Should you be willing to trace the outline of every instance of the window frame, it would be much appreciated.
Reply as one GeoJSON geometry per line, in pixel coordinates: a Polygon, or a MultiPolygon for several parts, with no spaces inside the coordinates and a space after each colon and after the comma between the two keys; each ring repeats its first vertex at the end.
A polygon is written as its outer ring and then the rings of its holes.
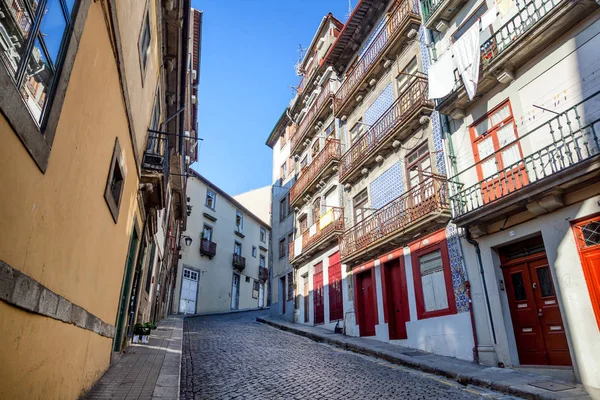
{"type": "Polygon", "coordinates": [[[256,258],[257,256],[257,251],[258,251],[256,246],[252,246],[252,257],[256,258]]]}
{"type": "MultiPolygon", "coordinates": [[[[55,68],[55,73],[40,123],[36,122],[30,111],[24,103],[20,90],[13,78],[3,63],[0,63],[0,85],[3,89],[3,93],[0,97],[0,111],[42,173],[46,171],[55,136],[71,74],[73,68],[91,0],[76,0],[73,5],[61,44],[55,68]]],[[[32,45],[38,33],[33,25],[26,46],[32,45]]],[[[32,15],[32,25],[40,18],[32,15]]],[[[45,4],[40,3],[37,8],[42,8],[45,4]]]]}
{"type": "Polygon", "coordinates": [[[216,206],[217,194],[216,192],[207,187],[206,197],[205,202],[205,206],[214,211],[216,206]],[[209,197],[210,199],[211,197],[213,205],[212,206],[208,204],[209,197]],[[210,194],[214,195],[212,198],[210,195],[210,194]]]}
{"type": "Polygon", "coordinates": [[[287,169],[288,164],[287,160],[281,165],[280,170],[280,174],[282,179],[284,179],[286,178],[288,174],[287,169]]]}
{"type": "Polygon", "coordinates": [[[152,31],[149,6],[149,0],[146,3],[138,36],[138,56],[140,68],[141,83],[143,88],[144,85],[148,62],[150,55],[152,47],[152,31]],[[144,34],[147,27],[148,35],[147,47],[144,52],[143,45],[144,34]]]}
{"type": "Polygon", "coordinates": [[[289,209],[287,202],[288,196],[287,198],[287,195],[280,200],[279,205],[279,212],[280,222],[286,219],[288,215],[287,213],[289,209]]]}
{"type": "Polygon", "coordinates": [[[284,237],[279,239],[279,259],[281,259],[285,257],[286,253],[285,247],[286,242],[286,238],[284,237]]]}
{"type": "Polygon", "coordinates": [[[242,212],[240,210],[236,210],[236,215],[235,224],[238,232],[242,232],[243,230],[244,216],[242,212]],[[239,218],[239,224],[238,221],[238,216],[239,218]]]}
{"type": "Polygon", "coordinates": [[[457,314],[456,304],[452,282],[452,276],[448,252],[447,240],[443,239],[431,245],[411,252],[411,260],[413,271],[413,279],[415,294],[417,313],[418,320],[448,315],[457,314]],[[424,255],[434,252],[439,250],[441,254],[448,307],[445,309],[430,311],[425,311],[424,299],[419,258],[424,255]]]}
{"type": "Polygon", "coordinates": [[[418,186],[431,177],[426,175],[433,175],[433,164],[431,158],[431,153],[429,149],[429,144],[427,139],[425,141],[416,146],[413,150],[406,154],[404,164],[406,167],[406,179],[408,190],[418,186]],[[418,183],[413,186],[411,182],[410,172],[414,166],[419,167],[426,158],[429,158],[430,165],[429,167],[430,171],[424,171],[419,168],[417,171],[418,183]],[[414,156],[415,154],[417,157],[414,161],[409,161],[410,157],[414,156]],[[425,147],[426,153],[419,155],[419,154],[425,147]]]}
{"type": "Polygon", "coordinates": [[[259,267],[267,268],[266,267],[266,259],[265,255],[261,254],[259,258],[259,267]]]}
{"type": "Polygon", "coordinates": [[[266,229],[264,227],[260,227],[260,236],[259,238],[261,242],[266,243],[266,229]]]}
{"type": "Polygon", "coordinates": [[[369,198],[368,189],[364,188],[352,198],[352,207],[354,222],[355,225],[363,221],[368,217],[366,208],[369,202],[369,198]],[[364,199],[360,199],[359,196],[363,195],[364,192],[364,199]],[[359,198],[360,201],[357,202],[357,198],[359,198]],[[360,220],[359,221],[358,216],[361,216],[360,220]]]}
{"type": "Polygon", "coordinates": [[[205,239],[211,242],[212,242],[212,238],[214,233],[214,229],[213,226],[206,223],[203,224],[202,235],[202,239],[205,239]],[[210,233],[210,238],[208,238],[203,234],[208,230],[210,233]]]}
{"type": "Polygon", "coordinates": [[[122,153],[118,137],[116,137],[111,160],[104,193],[104,197],[115,224],[117,223],[122,199],[126,181],[126,175],[122,153]],[[122,179],[122,186],[119,193],[118,199],[116,200],[111,192],[111,182],[113,181],[115,168],[119,168],[122,179]]]}

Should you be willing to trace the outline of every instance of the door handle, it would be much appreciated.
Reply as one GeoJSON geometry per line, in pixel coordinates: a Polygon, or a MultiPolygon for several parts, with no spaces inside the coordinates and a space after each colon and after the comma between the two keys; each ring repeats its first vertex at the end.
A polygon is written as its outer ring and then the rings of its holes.
{"type": "Polygon", "coordinates": [[[534,282],[532,285],[533,289],[536,289],[537,288],[537,284],[534,282]]]}
{"type": "Polygon", "coordinates": [[[540,309],[542,308],[538,309],[538,317],[542,317],[543,315],[542,309],[540,309]]]}

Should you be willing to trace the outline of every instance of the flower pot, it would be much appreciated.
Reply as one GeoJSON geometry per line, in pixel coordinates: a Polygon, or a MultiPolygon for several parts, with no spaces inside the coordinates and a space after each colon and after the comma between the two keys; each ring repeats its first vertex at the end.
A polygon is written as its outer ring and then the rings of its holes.
{"type": "Polygon", "coordinates": [[[141,340],[141,341],[143,344],[147,344],[149,341],[149,335],[142,335],[141,340]]]}
{"type": "Polygon", "coordinates": [[[132,342],[135,343],[140,343],[140,335],[133,335],[133,339],[132,342]]]}

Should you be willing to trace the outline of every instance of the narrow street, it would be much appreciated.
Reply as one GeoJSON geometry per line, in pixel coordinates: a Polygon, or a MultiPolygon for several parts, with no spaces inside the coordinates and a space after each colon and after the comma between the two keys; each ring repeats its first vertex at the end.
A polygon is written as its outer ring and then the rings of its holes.
{"type": "Polygon", "coordinates": [[[315,398],[344,399],[473,399],[481,398],[514,399],[511,397],[477,388],[465,387],[443,378],[402,367],[374,358],[357,354],[319,343],[256,322],[256,317],[268,313],[264,311],[191,318],[185,320],[181,381],[181,399],[311,399],[315,398]]]}

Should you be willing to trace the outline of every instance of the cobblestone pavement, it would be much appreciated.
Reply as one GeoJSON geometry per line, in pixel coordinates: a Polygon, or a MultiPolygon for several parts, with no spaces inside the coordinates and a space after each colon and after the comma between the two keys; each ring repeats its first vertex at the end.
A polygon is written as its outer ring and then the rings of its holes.
{"type": "Polygon", "coordinates": [[[464,386],[437,376],[416,371],[374,358],[357,354],[326,345],[256,322],[255,318],[266,313],[262,311],[190,318],[185,320],[181,380],[181,399],[411,399],[515,399],[493,392],[464,386]]]}

